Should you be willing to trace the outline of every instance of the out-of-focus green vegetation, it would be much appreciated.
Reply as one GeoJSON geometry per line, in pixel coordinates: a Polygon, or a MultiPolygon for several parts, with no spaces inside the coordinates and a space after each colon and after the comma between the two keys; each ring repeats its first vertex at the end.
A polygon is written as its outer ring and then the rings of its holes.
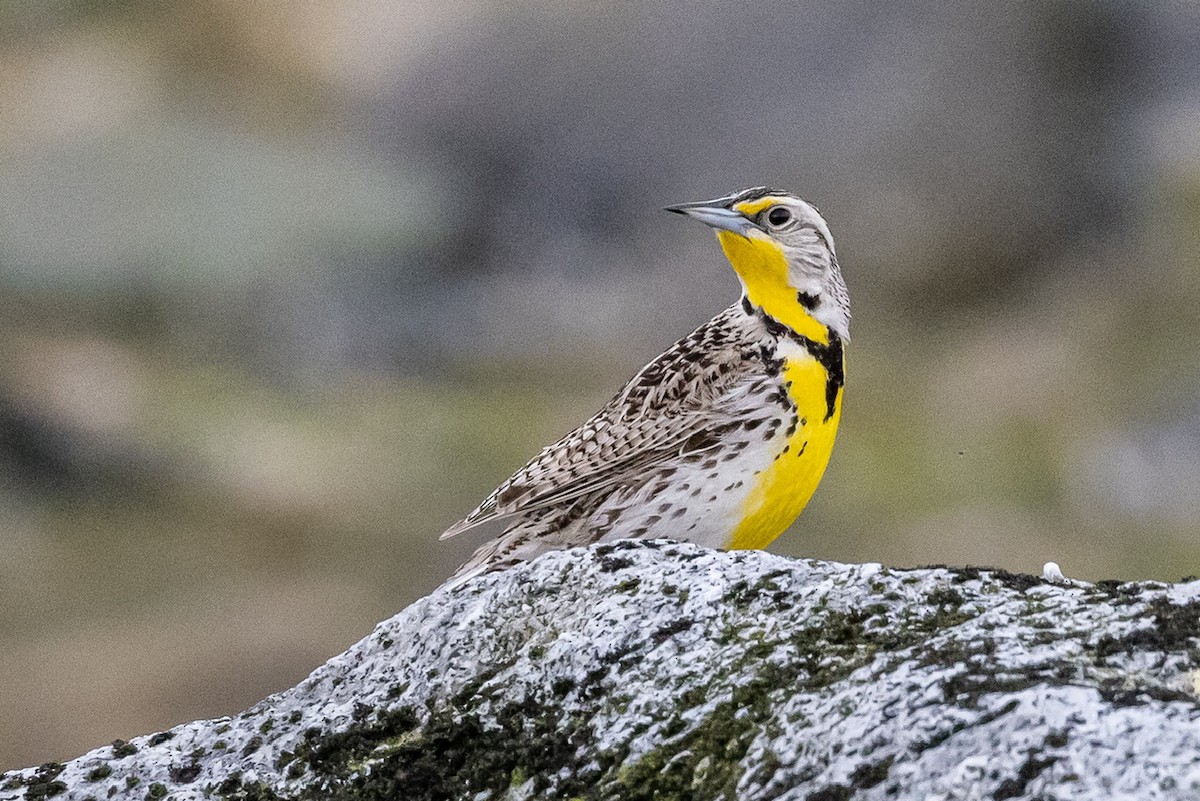
{"type": "Polygon", "coordinates": [[[1094,3],[871,6],[672,4],[257,4],[122,1],[0,5],[0,332],[0,768],[40,762],[193,718],[231,713],[294,681],[441,581],[482,539],[472,534],[441,544],[436,536],[541,447],[584,419],[649,358],[736,298],[736,284],[711,237],[656,210],[763,182],[797,190],[822,206],[834,232],[855,311],[843,429],[826,480],[800,522],[772,548],[784,554],[890,564],[973,563],[1037,572],[1050,559],[1077,578],[1175,578],[1200,572],[1200,65],[1200,13],[1191,7],[1094,3]]]}

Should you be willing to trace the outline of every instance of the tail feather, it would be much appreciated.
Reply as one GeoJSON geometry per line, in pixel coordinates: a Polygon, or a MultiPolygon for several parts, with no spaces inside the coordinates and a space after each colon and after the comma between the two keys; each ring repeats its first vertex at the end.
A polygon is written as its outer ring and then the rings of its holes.
{"type": "Polygon", "coordinates": [[[455,536],[473,527],[476,523],[469,518],[466,518],[455,523],[445,530],[439,537],[439,541],[443,541],[455,536]]]}
{"type": "Polygon", "coordinates": [[[450,589],[457,587],[473,578],[491,572],[508,568],[527,560],[512,554],[516,546],[508,543],[509,537],[506,535],[489,542],[477,549],[468,560],[461,565],[442,585],[443,588],[450,589]]]}
{"type": "Polygon", "coordinates": [[[491,540],[481,545],[463,565],[459,567],[443,586],[456,586],[479,575],[508,568],[531,559],[547,551],[560,549],[572,543],[562,527],[561,515],[546,509],[518,523],[491,540]]]}

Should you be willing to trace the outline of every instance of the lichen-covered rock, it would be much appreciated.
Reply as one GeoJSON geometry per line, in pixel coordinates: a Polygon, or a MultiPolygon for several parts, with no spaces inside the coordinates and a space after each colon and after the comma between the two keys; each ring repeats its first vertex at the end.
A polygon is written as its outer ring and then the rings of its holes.
{"type": "Polygon", "coordinates": [[[1200,710],[1196,690],[1200,660],[1200,584],[1042,582],[1039,578],[970,569],[896,570],[787,559],[759,552],[721,553],[686,545],[630,542],[550,554],[533,563],[433,594],[400,613],[293,689],[269,698],[235,718],[200,722],[95,750],[71,762],[14,772],[0,778],[0,798],[466,799],[921,799],[1200,799],[1200,710]]]}

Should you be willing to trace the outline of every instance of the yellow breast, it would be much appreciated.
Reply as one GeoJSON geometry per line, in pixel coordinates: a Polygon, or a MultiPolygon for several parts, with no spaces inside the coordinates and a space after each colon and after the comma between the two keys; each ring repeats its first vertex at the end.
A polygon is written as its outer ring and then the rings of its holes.
{"type": "Polygon", "coordinates": [[[756,482],[742,504],[743,516],[726,547],[733,549],[762,549],[778,537],[801,513],[821,480],[834,445],[842,406],[842,388],[838,388],[834,406],[830,415],[826,392],[829,376],[824,366],[810,355],[787,358],[782,374],[783,381],[789,383],[788,392],[797,409],[798,423],[790,437],[780,436],[778,455],[770,465],[756,476],[756,482]]]}

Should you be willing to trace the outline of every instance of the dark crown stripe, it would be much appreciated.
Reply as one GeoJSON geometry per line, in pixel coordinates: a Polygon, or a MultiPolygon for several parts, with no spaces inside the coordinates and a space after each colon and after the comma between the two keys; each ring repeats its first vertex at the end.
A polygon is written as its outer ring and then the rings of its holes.
{"type": "Polygon", "coordinates": [[[730,196],[725,205],[728,209],[740,203],[756,200],[769,196],[783,196],[792,197],[791,193],[781,190],[765,186],[760,186],[747,189],[730,196]]]}

